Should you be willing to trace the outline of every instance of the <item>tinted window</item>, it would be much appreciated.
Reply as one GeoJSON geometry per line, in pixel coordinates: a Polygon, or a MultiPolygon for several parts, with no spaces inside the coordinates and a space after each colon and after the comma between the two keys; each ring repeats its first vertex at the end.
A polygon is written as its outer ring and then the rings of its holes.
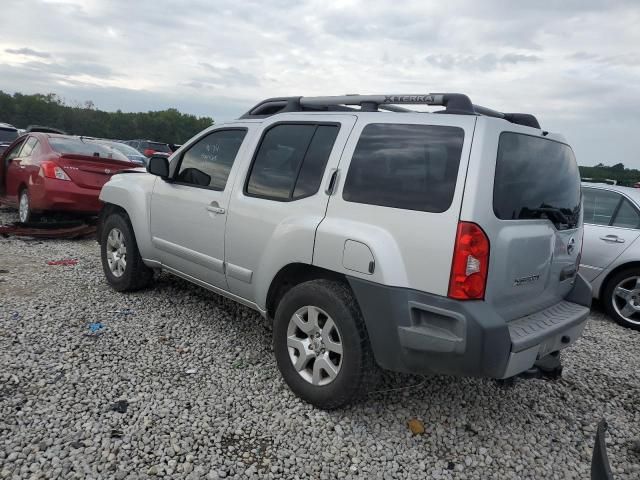
{"type": "Polygon", "coordinates": [[[580,190],[580,178],[576,161],[572,151],[567,145],[544,138],[508,132],[504,132],[500,136],[497,157],[493,200],[495,213],[498,218],[506,220],[548,218],[558,229],[575,228],[579,219],[581,195],[580,190]]]}
{"type": "Polygon", "coordinates": [[[175,180],[182,183],[220,190],[224,190],[231,169],[239,149],[246,134],[246,130],[224,130],[211,133],[197,142],[183,154],[178,173],[175,180]]]}
{"type": "Polygon", "coordinates": [[[449,208],[453,198],[465,132],[458,127],[420,125],[370,124],[364,128],[353,155],[343,190],[343,198],[348,201],[396,208],[434,212],[443,212],[449,208]]]}
{"type": "Polygon", "coordinates": [[[337,126],[321,125],[317,127],[307,151],[295,185],[293,196],[294,199],[310,196],[316,193],[319,189],[328,159],[333,148],[339,129],[337,126]]]}
{"type": "Polygon", "coordinates": [[[612,225],[616,227],[631,228],[638,228],[640,225],[640,218],[637,211],[631,204],[627,199],[623,199],[622,203],[619,208],[616,214],[612,225]]]}
{"type": "Polygon", "coordinates": [[[172,151],[167,144],[160,143],[156,142],[140,142],[140,146],[139,148],[143,150],[148,149],[154,150],[156,152],[167,153],[171,155],[172,151]]]}
{"type": "Polygon", "coordinates": [[[621,197],[619,194],[608,191],[585,188],[583,192],[584,222],[597,225],[610,225],[614,213],[620,201],[621,197]]]}
{"type": "Polygon", "coordinates": [[[248,180],[246,190],[246,194],[277,200],[292,200],[297,178],[301,175],[300,186],[295,190],[297,198],[317,192],[319,184],[318,173],[320,179],[337,133],[337,127],[328,127],[309,124],[275,125],[265,133],[255,158],[248,180]]]}

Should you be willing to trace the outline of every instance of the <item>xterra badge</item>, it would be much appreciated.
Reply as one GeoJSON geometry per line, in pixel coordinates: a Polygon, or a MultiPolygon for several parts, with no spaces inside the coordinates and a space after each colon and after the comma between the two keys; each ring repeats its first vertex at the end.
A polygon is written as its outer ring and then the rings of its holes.
{"type": "Polygon", "coordinates": [[[532,276],[523,277],[515,279],[514,282],[513,286],[516,287],[535,282],[539,280],[539,275],[530,275],[532,276]]]}

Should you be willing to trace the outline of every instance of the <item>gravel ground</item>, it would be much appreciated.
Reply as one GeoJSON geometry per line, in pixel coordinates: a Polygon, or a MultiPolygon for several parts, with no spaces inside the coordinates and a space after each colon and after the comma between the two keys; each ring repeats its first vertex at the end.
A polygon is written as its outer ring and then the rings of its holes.
{"type": "MultiPolygon", "coordinates": [[[[621,328],[595,311],[581,340],[564,355],[565,376],[559,381],[523,380],[508,389],[488,380],[390,375],[384,387],[398,390],[374,393],[360,405],[329,413],[316,410],[293,396],[280,378],[272,355],[270,327],[256,313],[168,275],[159,275],[154,288],[133,294],[116,294],[104,282],[95,241],[39,241],[0,237],[0,478],[322,478],[560,478],[588,478],[596,424],[603,416],[609,422],[608,451],[616,478],[640,478],[640,456],[636,443],[640,436],[640,333],[621,328]],[[406,424],[413,418],[425,423],[423,435],[413,435],[406,424]],[[78,259],[76,266],[48,266],[47,260],[78,259]],[[104,327],[92,334],[90,326],[99,322],[104,327]]],[[[0,225],[14,214],[0,209],[0,225]]]]}

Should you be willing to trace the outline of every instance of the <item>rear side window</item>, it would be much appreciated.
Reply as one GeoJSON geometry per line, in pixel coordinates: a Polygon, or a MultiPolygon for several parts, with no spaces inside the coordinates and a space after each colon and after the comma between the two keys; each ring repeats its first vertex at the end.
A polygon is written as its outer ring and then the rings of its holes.
{"type": "Polygon", "coordinates": [[[279,201],[289,201],[311,196],[318,191],[328,159],[333,148],[339,129],[337,125],[293,124],[280,124],[271,128],[265,133],[257,152],[250,172],[245,192],[249,195],[279,201]]]}
{"type": "Polygon", "coordinates": [[[20,153],[20,157],[25,158],[31,156],[32,153],[38,143],[37,139],[33,137],[29,137],[27,141],[25,143],[20,153]]]}
{"type": "Polygon", "coordinates": [[[637,229],[640,225],[640,218],[637,211],[631,204],[627,199],[623,199],[621,204],[616,214],[612,225],[616,227],[637,229]]]}
{"type": "Polygon", "coordinates": [[[500,136],[496,166],[493,201],[494,211],[497,217],[504,220],[536,219],[543,218],[548,219],[559,229],[575,228],[579,220],[581,199],[579,170],[573,152],[567,145],[544,138],[504,131],[500,136]]]}
{"type": "Polygon", "coordinates": [[[599,225],[610,225],[611,221],[620,201],[621,196],[616,193],[603,190],[599,190],[584,188],[583,193],[584,223],[599,225]]]}
{"type": "Polygon", "coordinates": [[[388,207],[437,213],[446,211],[452,203],[464,139],[464,132],[461,128],[445,126],[389,124],[369,124],[364,128],[353,155],[343,190],[343,198],[347,201],[388,207]]]}

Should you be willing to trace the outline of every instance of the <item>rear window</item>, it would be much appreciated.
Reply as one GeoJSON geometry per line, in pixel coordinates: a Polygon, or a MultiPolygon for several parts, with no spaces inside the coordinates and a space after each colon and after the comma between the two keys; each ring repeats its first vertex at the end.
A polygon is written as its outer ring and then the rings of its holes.
{"type": "Polygon", "coordinates": [[[49,143],[52,149],[61,154],[71,154],[107,158],[129,162],[128,158],[122,153],[115,149],[105,145],[99,144],[89,140],[85,141],[79,138],[49,137],[49,143]]]}
{"type": "Polygon", "coordinates": [[[493,201],[494,211],[497,217],[504,220],[535,219],[543,218],[550,219],[558,229],[574,228],[578,224],[581,200],[579,171],[573,152],[567,145],[544,138],[504,131],[500,136],[497,158],[493,201]]]}
{"type": "Polygon", "coordinates": [[[167,144],[152,142],[142,142],[141,147],[143,149],[151,149],[157,152],[172,154],[172,151],[167,144]]]}
{"type": "Polygon", "coordinates": [[[17,130],[11,129],[4,129],[0,128],[0,143],[10,143],[14,141],[18,136],[18,134],[17,130]]]}
{"type": "Polygon", "coordinates": [[[464,138],[464,132],[461,128],[444,126],[389,124],[369,124],[364,128],[353,155],[343,190],[343,198],[347,201],[410,210],[430,212],[444,212],[450,207],[454,193],[464,138]]]}

